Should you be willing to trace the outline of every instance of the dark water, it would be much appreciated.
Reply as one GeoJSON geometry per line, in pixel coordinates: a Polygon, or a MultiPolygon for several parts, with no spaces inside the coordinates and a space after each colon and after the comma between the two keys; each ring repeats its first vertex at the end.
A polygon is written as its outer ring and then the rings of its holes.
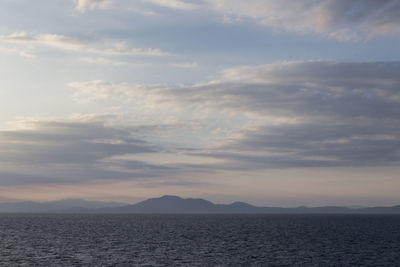
{"type": "Polygon", "coordinates": [[[0,266],[7,266],[400,266],[400,216],[342,215],[19,215],[1,214],[0,219],[0,266]]]}

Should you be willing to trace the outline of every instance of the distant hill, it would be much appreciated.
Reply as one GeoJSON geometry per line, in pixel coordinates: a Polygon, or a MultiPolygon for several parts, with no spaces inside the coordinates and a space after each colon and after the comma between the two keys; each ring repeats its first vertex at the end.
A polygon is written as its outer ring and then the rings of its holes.
{"type": "Polygon", "coordinates": [[[27,213],[25,212],[38,213],[114,213],[118,214],[122,213],[126,214],[133,213],[137,214],[141,213],[146,214],[154,213],[159,214],[400,214],[400,206],[386,207],[353,208],[334,206],[312,207],[283,208],[281,207],[258,207],[242,202],[235,202],[231,204],[215,204],[207,200],[195,198],[190,198],[184,199],[177,196],[169,196],[168,195],[158,198],[151,198],[135,204],[127,204],[107,202],[96,202],[77,199],[69,199],[42,203],[32,202],[0,203],[0,212],[27,213]]]}
{"type": "Polygon", "coordinates": [[[194,199],[192,198],[184,199],[177,196],[169,196],[168,195],[158,198],[153,198],[131,205],[126,205],[121,207],[100,209],[99,212],[110,213],[171,213],[175,214],[180,213],[213,213],[211,214],[226,213],[257,214],[257,213],[270,214],[339,214],[366,213],[370,214],[381,213],[388,213],[386,214],[396,213],[400,214],[400,206],[388,207],[381,207],[367,208],[353,209],[346,207],[328,206],[311,208],[307,207],[290,208],[272,207],[258,207],[242,202],[235,202],[231,204],[215,204],[209,201],[202,199],[194,199]]]}
{"type": "Polygon", "coordinates": [[[94,201],[89,201],[81,199],[64,199],[62,200],[53,201],[47,202],[32,202],[30,201],[20,202],[0,203],[0,212],[23,213],[38,213],[73,212],[90,212],[97,209],[108,207],[118,207],[126,204],[123,203],[94,201]]]}

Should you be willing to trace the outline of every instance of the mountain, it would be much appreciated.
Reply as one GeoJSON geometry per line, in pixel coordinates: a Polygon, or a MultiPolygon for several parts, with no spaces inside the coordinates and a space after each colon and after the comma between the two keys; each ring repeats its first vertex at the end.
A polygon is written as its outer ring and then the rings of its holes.
{"type": "Polygon", "coordinates": [[[267,207],[258,207],[242,202],[236,202],[229,204],[215,204],[207,200],[196,198],[190,198],[184,199],[177,196],[169,196],[168,195],[158,198],[151,198],[135,204],[128,204],[109,202],[104,202],[88,201],[80,199],[67,199],[43,203],[33,202],[0,203],[0,212],[27,213],[110,213],[121,214],[138,213],[175,214],[271,214],[400,214],[400,206],[386,207],[352,208],[335,206],[313,207],[312,208],[303,206],[295,208],[267,207]]]}
{"type": "Polygon", "coordinates": [[[388,207],[381,207],[353,209],[345,207],[329,206],[311,208],[307,207],[288,208],[274,207],[258,207],[242,202],[235,202],[231,204],[215,204],[209,201],[202,199],[194,199],[192,198],[184,199],[177,196],[169,196],[168,195],[158,198],[153,198],[131,205],[127,205],[115,208],[105,208],[97,210],[98,212],[105,213],[160,213],[169,214],[190,213],[199,214],[203,213],[216,214],[232,214],[236,213],[241,214],[365,214],[400,214],[400,206],[388,207]]]}
{"type": "Polygon", "coordinates": [[[398,206],[386,207],[376,207],[362,208],[355,210],[359,213],[365,213],[382,214],[395,213],[400,214],[400,205],[396,205],[398,206]]]}
{"type": "Polygon", "coordinates": [[[82,212],[87,211],[89,212],[96,209],[107,207],[118,207],[126,204],[121,203],[113,202],[89,201],[81,199],[64,199],[60,200],[46,202],[34,202],[28,201],[22,202],[0,203],[0,212],[27,213],[41,213],[64,212],[82,212]]]}
{"type": "Polygon", "coordinates": [[[175,196],[165,196],[158,198],[151,198],[143,201],[136,204],[131,205],[127,205],[116,208],[104,208],[99,211],[107,212],[130,213],[190,213],[195,211],[195,213],[208,213],[216,205],[211,202],[203,199],[183,199],[179,197],[175,196]]]}

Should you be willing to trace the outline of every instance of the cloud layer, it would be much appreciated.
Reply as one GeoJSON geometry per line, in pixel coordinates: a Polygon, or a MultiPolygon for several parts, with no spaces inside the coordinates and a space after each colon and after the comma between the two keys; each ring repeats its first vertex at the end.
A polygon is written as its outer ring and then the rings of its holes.
{"type": "Polygon", "coordinates": [[[254,19],[260,24],[278,29],[284,29],[291,32],[306,33],[313,33],[325,35],[336,39],[347,40],[367,39],[386,34],[399,34],[399,30],[400,20],[398,14],[400,11],[400,1],[396,0],[386,0],[382,1],[368,0],[358,0],[354,1],[340,0],[306,0],[302,1],[262,0],[251,0],[247,1],[233,0],[218,0],[210,2],[217,10],[227,16],[236,17],[242,17],[254,19]]]}
{"type": "Polygon", "coordinates": [[[152,105],[162,104],[178,105],[189,113],[199,111],[220,114],[228,113],[240,115],[244,114],[258,121],[258,125],[241,132],[235,137],[227,138],[218,145],[211,147],[205,147],[203,151],[194,153],[193,155],[216,158],[226,162],[219,167],[226,169],[235,168],[276,168],[321,166],[365,166],[394,164],[400,162],[400,95],[398,89],[400,85],[400,62],[343,63],[320,61],[314,62],[290,62],[253,67],[243,67],[224,70],[220,79],[202,84],[180,88],[119,84],[115,84],[99,81],[72,84],[77,90],[74,96],[79,100],[79,96],[98,98],[114,98],[132,99],[146,93],[148,99],[153,101],[152,105]]]}
{"type": "MultiPolygon", "coordinates": [[[[341,40],[352,40],[369,39],[384,35],[391,35],[399,33],[400,20],[398,15],[400,11],[400,1],[396,0],[384,0],[380,1],[370,0],[357,0],[353,1],[341,0],[305,0],[301,1],[275,0],[250,0],[246,1],[236,0],[201,0],[197,1],[169,0],[152,0],[147,2],[163,7],[191,11],[189,10],[198,9],[211,10],[220,14],[224,17],[224,21],[228,23],[236,23],[241,21],[250,19],[261,25],[277,29],[283,29],[290,32],[318,34],[341,40]]],[[[77,3],[77,9],[83,12],[87,9],[105,8],[113,0],[79,0],[77,3]]],[[[133,0],[130,4],[137,5],[144,4],[146,1],[133,0]]],[[[123,7],[127,2],[114,3],[116,7],[123,7]]]]}
{"type": "MultiPolygon", "coordinates": [[[[140,128],[130,128],[107,126],[102,118],[92,120],[44,121],[28,121],[24,123],[30,128],[5,131],[0,132],[0,140],[1,182],[4,184],[37,183],[45,182],[50,183],[60,183],[64,182],[83,183],[98,179],[126,179],[130,178],[152,176],[155,172],[143,172],[148,169],[150,165],[136,161],[134,167],[131,163],[130,168],[119,168],[109,160],[116,156],[133,155],[143,153],[156,153],[161,148],[151,144],[139,137],[140,128]],[[32,179],[28,177],[40,177],[40,179],[32,179]]],[[[154,169],[159,168],[154,165],[154,169]]]]}
{"type": "Polygon", "coordinates": [[[77,0],[76,3],[76,9],[81,12],[85,12],[86,10],[103,9],[113,6],[118,7],[122,7],[131,6],[135,6],[148,4],[163,7],[174,9],[183,10],[191,10],[196,9],[201,1],[197,1],[199,3],[195,3],[196,1],[173,0],[130,0],[126,1],[110,0],[77,0]]]}

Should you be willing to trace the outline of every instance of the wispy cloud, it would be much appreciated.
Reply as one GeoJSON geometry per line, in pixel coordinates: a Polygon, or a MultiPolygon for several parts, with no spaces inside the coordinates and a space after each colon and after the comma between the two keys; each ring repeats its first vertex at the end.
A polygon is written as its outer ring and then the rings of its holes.
{"type": "MultiPolygon", "coordinates": [[[[115,163],[107,159],[117,156],[126,155],[133,155],[143,153],[156,153],[161,147],[152,144],[139,137],[140,127],[118,127],[108,126],[101,116],[97,118],[77,118],[65,120],[31,120],[27,121],[30,127],[0,132],[1,139],[0,144],[1,157],[0,174],[2,184],[51,183],[61,183],[65,182],[80,183],[98,179],[124,179],[153,176],[160,171],[160,166],[151,166],[143,162],[136,161],[128,166],[121,166],[122,161],[115,163]],[[21,172],[15,171],[19,168],[21,172]]],[[[146,131],[150,130],[146,126],[146,131]]]]}
{"type": "Polygon", "coordinates": [[[302,33],[314,33],[323,35],[342,40],[346,40],[369,39],[380,35],[393,34],[398,34],[400,31],[400,19],[398,15],[400,11],[400,2],[396,0],[375,1],[375,0],[356,1],[338,0],[322,0],[318,1],[312,0],[295,1],[279,0],[251,0],[247,1],[235,0],[209,0],[210,5],[225,16],[225,20],[234,21],[238,18],[246,18],[253,19],[260,24],[278,29],[284,29],[288,31],[302,33]]]}
{"type": "Polygon", "coordinates": [[[34,52],[31,48],[23,49],[21,49],[14,47],[1,46],[0,49],[0,53],[8,55],[17,55],[26,58],[33,58],[36,56],[34,52]]]}
{"type": "Polygon", "coordinates": [[[71,87],[76,89],[73,95],[73,99],[77,102],[82,103],[87,103],[92,102],[97,100],[112,99],[128,102],[135,100],[139,100],[140,104],[143,106],[149,105],[150,106],[156,101],[157,95],[151,91],[159,90],[164,87],[157,85],[134,84],[120,83],[121,84],[100,80],[94,80],[96,81],[80,82],[72,82],[68,84],[71,87]]]}
{"type": "Polygon", "coordinates": [[[307,167],[340,166],[368,166],[400,163],[400,126],[399,118],[400,96],[397,89],[400,85],[400,62],[384,63],[380,62],[360,63],[316,62],[290,62],[256,67],[243,67],[226,70],[219,81],[189,89],[170,91],[177,101],[188,102],[217,109],[227,109],[267,116],[264,125],[243,131],[241,136],[226,141],[224,145],[203,155],[232,161],[225,168],[307,167]],[[297,119],[270,123],[270,116],[283,116],[297,119]]]}
{"type": "Polygon", "coordinates": [[[137,48],[129,47],[125,42],[90,40],[86,40],[69,37],[63,35],[51,34],[29,34],[22,32],[20,33],[12,33],[14,34],[0,36],[0,42],[4,42],[31,45],[41,45],[55,48],[67,51],[70,51],[82,53],[90,53],[108,55],[126,55],[131,56],[136,55],[159,56],[167,55],[167,54],[159,49],[147,48],[137,48]]]}
{"type": "Polygon", "coordinates": [[[127,62],[115,60],[107,58],[101,57],[84,57],[80,58],[80,61],[91,64],[102,65],[112,65],[119,66],[127,64],[127,62]]]}
{"type": "Polygon", "coordinates": [[[296,124],[267,125],[248,131],[243,131],[241,137],[229,140],[220,146],[193,155],[208,157],[226,161],[219,167],[229,170],[250,170],[272,168],[324,167],[353,166],[381,166],[390,165],[395,166],[400,162],[399,127],[386,122],[377,122],[363,123],[356,120],[342,122],[338,120],[328,122],[314,121],[296,124]]]}
{"type": "Polygon", "coordinates": [[[198,7],[196,4],[193,3],[196,1],[191,1],[173,0],[145,0],[145,2],[148,2],[156,4],[162,6],[170,8],[178,9],[189,10],[194,9],[198,7]]]}
{"type": "Polygon", "coordinates": [[[115,117],[111,115],[91,116],[76,115],[67,119],[52,120],[36,119],[22,119],[18,121],[19,127],[12,130],[0,130],[0,186],[31,184],[66,184],[89,183],[101,180],[114,181],[142,179],[155,179],[172,177],[176,178],[183,174],[198,172],[208,172],[212,171],[206,160],[196,156],[186,156],[176,148],[164,148],[161,138],[155,139],[150,137],[165,135],[168,129],[182,130],[183,125],[175,124],[167,124],[123,125],[117,122],[115,117]]]}
{"type": "MultiPolygon", "coordinates": [[[[125,1],[117,0],[74,0],[76,3],[76,9],[82,13],[88,10],[103,9],[114,7],[118,8],[126,7],[128,3],[128,5],[136,6],[145,5],[149,4],[173,9],[184,10],[191,10],[195,9],[199,7],[199,4],[203,1],[197,1],[198,3],[196,5],[195,1],[175,0],[123,0],[125,1]]],[[[150,12],[151,13],[145,12],[148,14],[155,14],[150,12]]]]}
{"type": "MultiPolygon", "coordinates": [[[[222,15],[224,23],[240,23],[250,19],[261,25],[279,30],[304,34],[317,34],[343,41],[372,39],[378,36],[399,34],[400,20],[398,14],[400,10],[400,2],[396,0],[377,1],[373,0],[354,1],[340,0],[306,0],[293,2],[286,0],[250,0],[246,1],[236,0],[200,0],[196,1],[176,0],[131,0],[130,3],[134,5],[152,4],[162,7],[184,10],[189,12],[194,9],[212,10],[222,15]]],[[[76,8],[82,12],[88,9],[105,8],[113,2],[115,7],[123,8],[126,3],[115,0],[79,0],[76,8]]]]}
{"type": "Polygon", "coordinates": [[[290,62],[251,67],[241,67],[224,70],[220,79],[208,83],[196,85],[190,88],[176,89],[171,89],[167,95],[178,101],[193,103],[212,107],[233,109],[251,112],[264,115],[276,114],[299,116],[348,116],[385,117],[390,116],[394,119],[397,115],[397,107],[400,101],[398,89],[399,83],[400,63],[396,62],[345,63],[321,61],[313,61],[309,62],[290,62]]]}
{"type": "Polygon", "coordinates": [[[0,133],[2,137],[1,148],[3,152],[8,151],[8,153],[2,153],[3,156],[1,161],[12,163],[19,162],[27,164],[61,163],[78,164],[90,163],[103,158],[121,154],[150,152],[155,151],[155,148],[134,136],[134,131],[127,129],[120,129],[106,126],[100,122],[86,122],[88,123],[69,121],[38,121],[34,123],[30,122],[33,127],[25,130],[3,131],[0,133]]]}
{"type": "Polygon", "coordinates": [[[107,7],[111,5],[112,0],[74,0],[77,1],[76,5],[76,9],[81,12],[83,12],[89,9],[89,10],[98,9],[102,9],[107,7]]]}

